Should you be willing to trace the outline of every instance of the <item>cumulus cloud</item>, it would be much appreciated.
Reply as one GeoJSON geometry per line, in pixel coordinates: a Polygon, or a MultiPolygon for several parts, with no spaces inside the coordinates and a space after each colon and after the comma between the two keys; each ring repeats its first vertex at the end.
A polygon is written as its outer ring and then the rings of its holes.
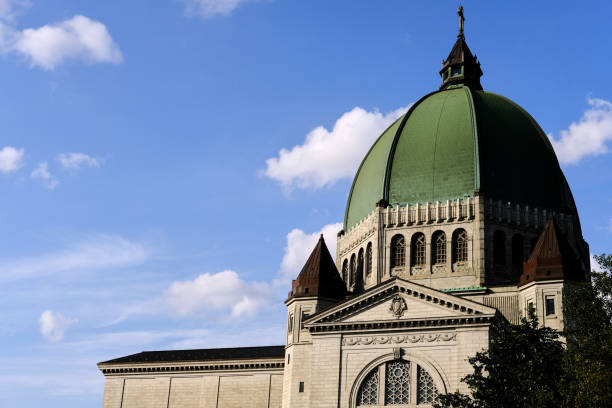
{"type": "Polygon", "coordinates": [[[31,178],[40,180],[45,187],[50,190],[54,190],[59,183],[59,181],[52,175],[48,169],[48,162],[40,162],[36,168],[31,172],[31,178]]]}
{"type": "Polygon", "coordinates": [[[370,147],[386,128],[407,111],[407,107],[400,108],[387,114],[383,114],[377,110],[367,111],[359,107],[355,107],[350,111],[343,114],[335,123],[331,131],[322,126],[317,127],[308,133],[305,142],[301,145],[294,146],[291,150],[281,149],[277,157],[266,160],[267,168],[262,172],[268,177],[278,181],[286,188],[298,187],[303,188],[321,188],[331,184],[340,179],[353,177],[361,161],[370,147]]]}
{"type": "Polygon", "coordinates": [[[63,153],[59,154],[57,158],[63,167],[67,169],[72,169],[76,170],[83,166],[92,167],[101,167],[101,161],[84,153],[76,152],[72,152],[70,153],[63,153]]]}
{"type": "Polygon", "coordinates": [[[41,315],[39,319],[40,329],[42,335],[50,341],[55,342],[61,341],[64,337],[65,331],[73,324],[77,323],[77,319],[70,318],[51,310],[45,310],[41,315]]]}
{"type": "Polygon", "coordinates": [[[189,14],[197,14],[206,17],[211,17],[217,15],[229,15],[241,4],[247,0],[182,0],[186,5],[186,9],[189,14]]]}
{"type": "Polygon", "coordinates": [[[175,282],[167,289],[166,298],[173,310],[182,316],[199,312],[230,311],[231,316],[236,317],[243,315],[253,315],[260,311],[262,307],[266,306],[271,297],[271,290],[268,284],[260,282],[249,282],[242,280],[235,271],[227,270],[214,274],[204,273],[192,280],[175,282]]]}
{"type": "Polygon", "coordinates": [[[556,138],[551,134],[548,135],[556,152],[559,161],[563,164],[577,164],[586,156],[597,156],[608,152],[608,142],[612,141],[612,103],[603,99],[589,98],[588,101],[590,108],[586,110],[579,121],[571,123],[569,128],[560,132],[560,136],[556,138]]]}
{"type": "Polygon", "coordinates": [[[31,28],[19,30],[7,24],[1,24],[0,29],[0,45],[3,51],[16,53],[26,58],[32,66],[40,67],[47,70],[51,70],[68,60],[80,60],[91,63],[121,63],[123,59],[118,46],[113,40],[104,24],[81,15],[76,15],[70,19],[54,24],[48,24],[38,28],[31,28]]]}
{"type": "Polygon", "coordinates": [[[0,173],[8,173],[13,172],[17,170],[21,167],[23,161],[24,155],[24,149],[18,149],[10,146],[6,146],[0,150],[0,173]]]}
{"type": "Polygon", "coordinates": [[[301,270],[315,246],[321,234],[323,234],[325,242],[334,260],[336,255],[337,234],[342,228],[342,223],[327,224],[319,231],[308,234],[300,229],[294,229],[287,234],[287,242],[280,269],[280,277],[276,284],[284,284],[291,279],[295,279],[301,270]]]}
{"type": "Polygon", "coordinates": [[[119,236],[107,235],[95,235],[71,245],[65,249],[45,254],[9,261],[0,261],[0,280],[10,280],[39,277],[74,271],[82,272],[91,270],[110,269],[117,269],[122,267],[131,266],[143,263],[150,258],[151,252],[145,245],[131,241],[119,236]]]}

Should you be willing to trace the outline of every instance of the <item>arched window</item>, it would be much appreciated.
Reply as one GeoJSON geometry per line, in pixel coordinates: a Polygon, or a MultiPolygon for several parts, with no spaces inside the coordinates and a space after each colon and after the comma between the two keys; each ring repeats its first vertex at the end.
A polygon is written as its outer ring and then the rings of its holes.
{"type": "Polygon", "coordinates": [[[372,247],[372,243],[368,243],[367,247],[366,248],[366,260],[365,262],[366,276],[370,276],[372,272],[372,247]]]}
{"type": "Polygon", "coordinates": [[[411,245],[411,266],[420,266],[425,265],[425,237],[423,233],[417,233],[412,236],[411,245]]]}
{"type": "Polygon", "coordinates": [[[446,254],[446,238],[445,233],[441,231],[438,231],[433,234],[432,239],[432,262],[434,265],[445,264],[447,259],[446,254]]]}
{"type": "Polygon", "coordinates": [[[356,280],[355,281],[356,269],[357,269],[356,258],[355,254],[354,253],[351,257],[350,266],[350,285],[354,285],[356,280]]]}
{"type": "Polygon", "coordinates": [[[392,267],[398,267],[405,266],[406,253],[406,249],[405,238],[401,235],[397,235],[392,238],[391,245],[391,263],[392,267]]]}
{"type": "Polygon", "coordinates": [[[453,236],[452,244],[453,248],[453,262],[467,262],[468,258],[468,247],[467,234],[464,229],[458,229],[454,231],[453,236]]]}
{"type": "Polygon", "coordinates": [[[405,406],[424,405],[431,405],[437,401],[437,389],[431,376],[424,368],[417,364],[404,360],[395,360],[384,363],[375,368],[366,375],[359,388],[356,397],[356,406],[362,407],[373,406],[401,405],[405,406]],[[380,379],[384,377],[384,385],[379,387],[380,379]]]}
{"type": "Polygon", "coordinates": [[[364,251],[362,247],[358,252],[357,263],[356,277],[355,284],[356,288],[361,290],[363,286],[364,275],[364,251]]]}
{"type": "Polygon", "coordinates": [[[348,259],[346,259],[343,261],[342,270],[342,278],[346,284],[347,282],[348,284],[348,268],[349,270],[348,263],[348,259]]]}
{"type": "Polygon", "coordinates": [[[524,245],[523,236],[519,234],[515,234],[512,238],[512,267],[515,269],[521,269],[523,265],[524,257],[524,245]]]}
{"type": "Polygon", "coordinates": [[[494,232],[494,247],[493,256],[495,265],[506,265],[506,238],[504,232],[499,230],[494,232]]]}

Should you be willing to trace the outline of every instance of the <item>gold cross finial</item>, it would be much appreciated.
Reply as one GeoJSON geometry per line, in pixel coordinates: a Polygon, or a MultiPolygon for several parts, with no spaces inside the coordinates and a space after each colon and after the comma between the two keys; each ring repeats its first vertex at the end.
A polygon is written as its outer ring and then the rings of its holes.
{"type": "Polygon", "coordinates": [[[463,9],[462,5],[460,5],[457,11],[457,12],[459,16],[459,37],[464,37],[464,25],[465,17],[464,19],[463,9]]]}

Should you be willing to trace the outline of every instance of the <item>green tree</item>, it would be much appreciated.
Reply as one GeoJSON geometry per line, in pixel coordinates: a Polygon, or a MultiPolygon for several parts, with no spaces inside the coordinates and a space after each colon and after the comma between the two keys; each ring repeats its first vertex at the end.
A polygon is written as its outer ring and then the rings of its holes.
{"type": "Polygon", "coordinates": [[[567,290],[564,296],[565,336],[567,340],[567,348],[564,354],[563,405],[569,407],[599,407],[612,406],[612,255],[603,254],[594,257],[604,271],[591,271],[591,284],[580,284],[567,290]]]}
{"type": "Polygon", "coordinates": [[[522,319],[520,325],[512,325],[504,320],[500,319],[492,324],[489,349],[478,353],[468,361],[474,367],[474,372],[461,379],[469,386],[471,396],[459,393],[440,395],[436,408],[449,407],[457,408],[558,407],[561,396],[559,380],[563,371],[562,359],[563,345],[557,332],[545,327],[540,327],[532,310],[529,319],[522,319]]]}

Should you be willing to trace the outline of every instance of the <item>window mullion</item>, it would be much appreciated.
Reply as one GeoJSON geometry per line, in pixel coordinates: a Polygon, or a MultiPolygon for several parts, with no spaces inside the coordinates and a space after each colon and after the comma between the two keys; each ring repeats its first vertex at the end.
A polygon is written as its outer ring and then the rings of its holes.
{"type": "Polygon", "coordinates": [[[378,392],[378,405],[381,406],[385,405],[385,395],[386,373],[386,369],[385,371],[386,364],[381,364],[378,368],[379,381],[378,392]]]}
{"type": "Polygon", "coordinates": [[[417,364],[412,362],[410,364],[410,372],[411,370],[410,379],[410,402],[411,406],[416,406],[417,402],[417,391],[418,393],[417,386],[417,364]]]}

